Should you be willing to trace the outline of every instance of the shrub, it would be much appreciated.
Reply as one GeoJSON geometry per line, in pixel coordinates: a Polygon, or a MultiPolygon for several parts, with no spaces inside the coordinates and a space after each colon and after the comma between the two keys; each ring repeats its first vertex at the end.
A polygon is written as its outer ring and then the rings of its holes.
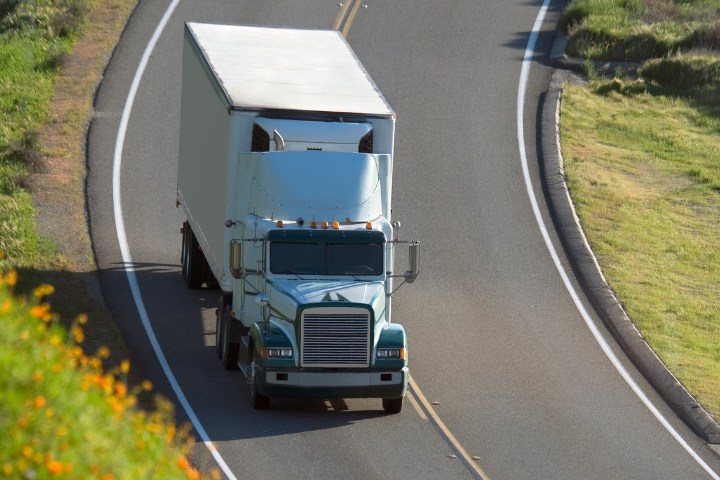
{"type": "MultiPolygon", "coordinates": [[[[86,356],[79,345],[84,341],[83,325],[87,317],[79,316],[68,331],[62,328],[44,298],[54,290],[47,284],[36,288],[29,299],[17,298],[10,293],[17,280],[17,275],[11,271],[0,276],[0,416],[0,476],[11,479],[84,478],[111,479],[118,478],[199,478],[200,474],[188,463],[187,456],[192,440],[185,429],[178,430],[172,421],[172,409],[167,401],[157,400],[158,408],[150,413],[136,408],[138,393],[152,389],[147,381],[132,391],[128,390],[126,379],[130,366],[125,360],[111,373],[102,372],[101,360],[109,354],[106,348],[100,348],[94,357],[86,356]]],[[[219,472],[213,472],[211,477],[218,478],[219,472]]]]}
{"type": "Polygon", "coordinates": [[[692,55],[676,56],[650,60],[646,62],[639,72],[643,79],[650,82],[655,82],[660,85],[674,89],[683,90],[720,84],[720,56],[696,54],[692,55]]]}

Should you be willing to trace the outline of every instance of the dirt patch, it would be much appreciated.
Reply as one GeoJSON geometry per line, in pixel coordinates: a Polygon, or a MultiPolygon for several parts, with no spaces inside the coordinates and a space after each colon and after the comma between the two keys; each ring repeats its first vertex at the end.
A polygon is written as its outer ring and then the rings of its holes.
{"type": "Polygon", "coordinates": [[[38,139],[41,146],[40,165],[31,176],[29,182],[36,211],[36,221],[39,234],[53,243],[60,252],[62,268],[54,271],[42,272],[43,281],[53,285],[56,293],[49,298],[54,310],[60,313],[65,323],[71,322],[81,313],[87,314],[89,321],[85,328],[86,340],[82,343],[86,353],[93,354],[102,346],[110,347],[111,354],[106,366],[116,365],[128,356],[126,347],[101,294],[98,273],[89,236],[85,192],[86,170],[86,135],[92,112],[95,92],[103,77],[103,73],[137,0],[102,0],[91,13],[83,35],[78,39],[72,53],[66,56],[55,84],[54,94],[49,107],[49,121],[40,129],[38,139]]]}

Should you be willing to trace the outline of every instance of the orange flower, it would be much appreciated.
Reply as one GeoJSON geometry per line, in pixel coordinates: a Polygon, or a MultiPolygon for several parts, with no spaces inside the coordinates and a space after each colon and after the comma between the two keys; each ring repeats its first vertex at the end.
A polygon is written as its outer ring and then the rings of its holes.
{"type": "Polygon", "coordinates": [[[46,400],[44,396],[38,396],[34,399],[34,403],[35,407],[39,409],[44,407],[46,404],[46,400]]]}
{"type": "Polygon", "coordinates": [[[115,389],[116,395],[117,395],[122,398],[126,396],[127,392],[127,387],[125,383],[119,382],[115,385],[115,389]]]}
{"type": "Polygon", "coordinates": [[[53,475],[57,475],[63,472],[63,467],[62,463],[57,461],[53,459],[50,459],[47,463],[47,467],[49,472],[53,475]]]}
{"type": "Polygon", "coordinates": [[[190,466],[189,462],[185,456],[179,456],[177,460],[177,465],[183,470],[187,470],[190,466]]]}

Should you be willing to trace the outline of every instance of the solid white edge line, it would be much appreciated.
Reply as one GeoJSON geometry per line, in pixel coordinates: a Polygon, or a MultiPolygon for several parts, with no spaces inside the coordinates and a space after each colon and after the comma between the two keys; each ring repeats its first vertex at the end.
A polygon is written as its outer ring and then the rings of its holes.
{"type": "Polygon", "coordinates": [[[122,209],[121,188],[121,170],[122,154],[129,118],[141,78],[157,42],[180,0],[172,0],[145,49],[128,94],[118,130],[114,153],[112,178],[114,215],[118,242],[120,247],[125,271],[132,295],[144,328],[158,360],[174,392],[196,431],[225,475],[231,480],[237,480],[232,472],[208,436],[177,381],[158,342],[147,313],[134,269],[126,234],[122,209]]]}
{"type": "Polygon", "coordinates": [[[525,147],[523,112],[525,96],[531,63],[540,29],[545,17],[550,0],[544,0],[543,4],[533,26],[524,55],[517,96],[517,108],[516,115],[518,128],[517,133],[523,173],[527,191],[535,217],[547,248],[559,273],[579,312],[598,343],[606,355],[626,382],[656,418],[675,439],[714,480],[720,480],[720,476],[714,472],[670,424],[639,387],[622,365],[603,337],[582,303],[565,270],[553,245],[544,222],[542,218],[530,177],[525,147]]]}

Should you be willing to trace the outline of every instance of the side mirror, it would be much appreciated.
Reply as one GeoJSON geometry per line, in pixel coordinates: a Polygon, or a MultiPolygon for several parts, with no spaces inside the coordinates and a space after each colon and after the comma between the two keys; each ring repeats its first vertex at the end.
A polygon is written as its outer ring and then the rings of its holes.
{"type": "Polygon", "coordinates": [[[243,250],[242,246],[242,242],[238,240],[232,240],[230,243],[229,255],[230,271],[232,276],[236,279],[240,279],[246,276],[246,272],[244,270],[242,266],[243,250]]]}
{"type": "Polygon", "coordinates": [[[419,242],[414,242],[409,245],[409,270],[405,272],[403,276],[406,282],[409,283],[413,283],[419,274],[419,262],[420,246],[419,242]]]}

